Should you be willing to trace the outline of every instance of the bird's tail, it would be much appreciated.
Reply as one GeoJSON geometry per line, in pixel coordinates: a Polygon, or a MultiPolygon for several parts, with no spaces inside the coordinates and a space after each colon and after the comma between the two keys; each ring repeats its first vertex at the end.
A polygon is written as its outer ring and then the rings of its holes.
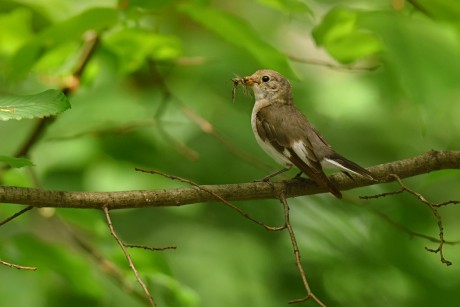
{"type": "Polygon", "coordinates": [[[326,182],[327,188],[331,194],[332,194],[337,198],[341,199],[342,198],[342,194],[341,193],[332,183],[328,178],[326,182]]]}
{"type": "Polygon", "coordinates": [[[346,172],[350,172],[354,174],[360,175],[374,181],[376,180],[368,170],[362,167],[354,162],[349,160],[342,156],[336,153],[333,155],[324,159],[326,162],[346,172]]]}
{"type": "Polygon", "coordinates": [[[342,196],[341,192],[334,185],[324,173],[322,170],[320,172],[316,172],[314,171],[304,163],[299,163],[295,164],[298,168],[317,184],[327,190],[336,197],[340,199],[342,196]]]}

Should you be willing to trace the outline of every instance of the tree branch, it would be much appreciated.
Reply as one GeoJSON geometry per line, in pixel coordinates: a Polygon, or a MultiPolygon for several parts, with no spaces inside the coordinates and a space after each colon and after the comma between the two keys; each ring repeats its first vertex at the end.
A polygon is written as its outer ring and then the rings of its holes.
{"type": "Polygon", "coordinates": [[[35,271],[38,269],[35,267],[31,267],[18,265],[6,262],[7,261],[0,260],[0,264],[2,264],[8,266],[12,268],[15,268],[21,270],[28,270],[35,271]]]}
{"type": "MultiPolygon", "coordinates": [[[[260,199],[278,199],[283,191],[287,198],[300,196],[317,194],[327,192],[308,179],[304,181],[293,180],[274,183],[266,183],[262,182],[219,185],[203,185],[202,188],[192,187],[172,189],[143,190],[112,192],[85,192],[57,191],[8,186],[0,186],[0,202],[22,204],[37,207],[103,209],[106,205],[107,209],[120,209],[171,206],[179,206],[188,204],[218,201],[216,194],[228,201],[236,201],[260,199]]],[[[375,182],[362,177],[357,177],[353,180],[342,174],[335,174],[330,176],[331,181],[341,190],[348,190],[360,187],[396,181],[390,174],[396,175],[402,179],[443,169],[460,169],[460,151],[436,151],[432,150],[422,155],[406,159],[378,165],[368,169],[379,181],[375,182]]]]}
{"type": "Polygon", "coordinates": [[[290,212],[289,214],[290,209],[286,199],[283,193],[280,193],[279,199],[283,206],[284,210],[285,220],[285,224],[289,234],[291,241],[295,258],[295,262],[305,288],[307,295],[306,297],[301,299],[297,299],[289,301],[290,304],[295,303],[300,303],[312,299],[320,306],[324,307],[327,306],[318,299],[311,289],[304,270],[301,263],[301,257],[294,231],[290,222],[290,212]]]}
{"type": "Polygon", "coordinates": [[[119,238],[113,226],[109,212],[109,208],[105,207],[103,209],[107,222],[111,235],[113,236],[119,245],[123,252],[127,260],[130,267],[133,272],[138,283],[139,283],[148,299],[150,305],[154,307],[156,307],[156,304],[154,300],[147,287],[140,277],[138,272],[130,255],[127,251],[127,249],[124,242],[119,238]]]}
{"type": "MultiPolygon", "coordinates": [[[[83,47],[74,72],[71,77],[72,82],[61,89],[65,95],[71,95],[79,86],[82,75],[97,47],[99,42],[99,35],[94,31],[89,31],[85,33],[83,47]]],[[[38,120],[36,126],[22,146],[15,154],[16,157],[20,157],[27,156],[32,147],[35,145],[42,136],[48,125],[54,121],[55,117],[45,117],[38,120]]]]}

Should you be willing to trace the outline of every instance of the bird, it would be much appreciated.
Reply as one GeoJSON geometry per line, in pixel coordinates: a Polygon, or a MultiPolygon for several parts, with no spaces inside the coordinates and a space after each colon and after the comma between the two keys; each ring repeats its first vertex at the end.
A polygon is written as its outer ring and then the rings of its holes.
{"type": "Polygon", "coordinates": [[[253,89],[255,100],[251,117],[251,126],[257,142],[264,151],[276,161],[284,166],[284,168],[263,178],[262,181],[268,181],[273,177],[290,169],[294,166],[301,170],[297,177],[304,173],[319,186],[323,188],[338,198],[342,198],[342,194],[336,186],[332,183],[324,172],[324,168],[334,168],[343,171],[348,176],[353,179],[349,173],[362,176],[371,180],[375,180],[369,171],[337,153],[319,132],[311,124],[305,115],[294,105],[291,85],[287,78],[274,70],[262,69],[246,77],[232,79],[235,87],[241,82],[246,90],[247,86],[253,89]]]}

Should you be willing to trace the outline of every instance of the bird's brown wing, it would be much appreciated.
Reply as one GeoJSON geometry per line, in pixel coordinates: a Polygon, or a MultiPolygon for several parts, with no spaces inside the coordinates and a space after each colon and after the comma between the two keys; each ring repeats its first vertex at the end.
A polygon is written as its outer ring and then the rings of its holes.
{"type": "Polygon", "coordinates": [[[317,136],[318,140],[320,140],[321,144],[316,146],[326,147],[330,150],[322,150],[324,156],[319,158],[328,160],[334,164],[343,171],[346,172],[348,171],[352,173],[355,173],[368,178],[372,180],[375,180],[370,172],[356,163],[346,158],[334,151],[321,134],[317,130],[313,128],[312,132],[317,136]]]}
{"type": "Polygon", "coordinates": [[[268,106],[259,110],[256,116],[256,125],[259,135],[264,142],[269,142],[278,152],[286,157],[289,161],[303,172],[320,186],[326,189],[338,198],[342,197],[340,192],[330,181],[323,171],[320,161],[314,151],[310,140],[309,140],[307,131],[312,128],[308,121],[298,109],[291,105],[277,105],[275,110],[273,106],[268,106]],[[285,116],[288,114],[292,116],[285,116]]]}

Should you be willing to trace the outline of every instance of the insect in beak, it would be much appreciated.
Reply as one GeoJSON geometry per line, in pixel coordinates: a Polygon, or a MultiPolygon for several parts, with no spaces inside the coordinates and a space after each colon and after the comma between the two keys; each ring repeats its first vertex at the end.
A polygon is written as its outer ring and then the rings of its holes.
{"type": "Polygon", "coordinates": [[[247,85],[247,77],[243,78],[242,78],[238,76],[235,78],[233,78],[231,79],[233,83],[232,94],[232,102],[236,101],[235,100],[235,94],[237,89],[240,83],[243,87],[243,92],[246,96],[248,94],[247,85]]]}

